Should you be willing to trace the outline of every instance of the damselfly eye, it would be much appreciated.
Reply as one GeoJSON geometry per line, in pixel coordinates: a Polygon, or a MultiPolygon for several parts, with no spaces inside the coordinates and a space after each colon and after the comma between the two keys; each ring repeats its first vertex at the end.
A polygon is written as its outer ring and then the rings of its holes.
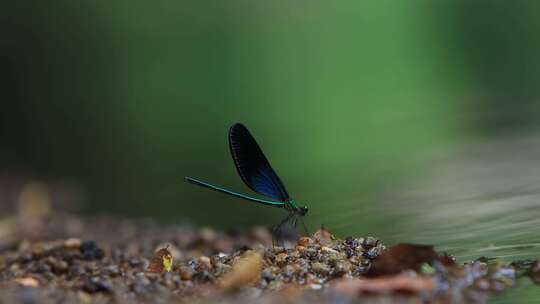
{"type": "Polygon", "coordinates": [[[304,206],[305,207],[301,207],[299,208],[299,212],[303,217],[306,213],[307,215],[308,209],[308,207],[304,206]]]}

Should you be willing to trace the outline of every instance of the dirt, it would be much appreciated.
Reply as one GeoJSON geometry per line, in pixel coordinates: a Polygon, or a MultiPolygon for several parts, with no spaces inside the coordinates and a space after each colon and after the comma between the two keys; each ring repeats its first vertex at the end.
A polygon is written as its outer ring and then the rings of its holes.
{"type": "Polygon", "coordinates": [[[7,217],[0,221],[0,303],[163,303],[167,302],[200,303],[228,302],[233,303],[355,303],[421,302],[436,303],[484,303],[491,296],[514,286],[518,276],[530,276],[534,281],[538,281],[540,266],[537,261],[523,261],[507,264],[483,258],[466,263],[456,263],[451,256],[438,253],[429,245],[402,244],[388,248],[374,237],[357,237],[337,238],[322,228],[309,237],[285,241],[283,247],[272,246],[272,237],[268,229],[259,227],[246,231],[230,233],[185,225],[161,226],[150,220],[121,220],[111,217],[83,218],[73,215],[55,213],[47,216],[7,217]]]}

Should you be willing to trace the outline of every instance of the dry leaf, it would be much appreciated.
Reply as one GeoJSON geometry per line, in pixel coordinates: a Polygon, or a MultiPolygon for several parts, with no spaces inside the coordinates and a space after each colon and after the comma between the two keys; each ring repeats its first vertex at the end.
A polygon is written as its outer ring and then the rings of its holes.
{"type": "Polygon", "coordinates": [[[150,272],[155,273],[159,273],[170,272],[172,269],[173,262],[173,258],[171,254],[168,249],[168,246],[164,248],[162,248],[156,252],[155,252],[153,257],[151,260],[147,270],[150,272]]]}
{"type": "Polygon", "coordinates": [[[232,270],[228,273],[224,277],[221,282],[221,288],[225,291],[233,291],[238,289],[243,286],[254,283],[259,279],[263,264],[262,254],[259,252],[251,251],[247,251],[233,266],[232,270]]]}
{"type": "Polygon", "coordinates": [[[427,245],[405,244],[399,244],[386,250],[377,258],[374,261],[366,276],[372,277],[395,274],[399,273],[405,270],[414,270],[418,272],[423,264],[432,262],[440,259],[437,253],[434,251],[433,246],[427,245]]]}
{"type": "Polygon", "coordinates": [[[50,191],[46,185],[39,182],[30,182],[23,187],[17,201],[18,214],[23,220],[33,219],[40,220],[48,216],[52,212],[50,191]]]}
{"type": "Polygon", "coordinates": [[[324,226],[320,226],[322,227],[316,231],[313,235],[313,239],[318,243],[322,245],[326,245],[332,242],[335,238],[329,231],[324,228],[324,226]]]}
{"type": "Polygon", "coordinates": [[[537,284],[540,284],[540,263],[539,261],[535,261],[530,270],[530,276],[532,281],[537,284]]]}
{"type": "Polygon", "coordinates": [[[401,293],[404,294],[414,294],[422,292],[435,290],[435,283],[433,278],[425,277],[413,277],[401,275],[376,278],[341,279],[334,284],[334,290],[340,294],[351,295],[359,295],[363,293],[374,294],[401,293]]]}

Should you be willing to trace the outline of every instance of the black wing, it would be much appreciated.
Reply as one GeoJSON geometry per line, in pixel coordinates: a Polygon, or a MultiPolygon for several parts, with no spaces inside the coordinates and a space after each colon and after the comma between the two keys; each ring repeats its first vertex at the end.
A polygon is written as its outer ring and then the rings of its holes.
{"type": "Polygon", "coordinates": [[[258,193],[277,200],[285,202],[290,200],[288,192],[278,176],[272,168],[256,141],[245,126],[239,123],[235,123],[229,130],[229,143],[232,156],[238,172],[243,181],[249,188],[258,193]]]}

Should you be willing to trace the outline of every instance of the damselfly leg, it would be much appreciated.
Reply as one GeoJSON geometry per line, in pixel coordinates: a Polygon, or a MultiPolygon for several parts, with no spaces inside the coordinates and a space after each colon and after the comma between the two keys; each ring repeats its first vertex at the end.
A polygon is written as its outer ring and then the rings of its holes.
{"type": "Polygon", "coordinates": [[[288,222],[294,217],[294,213],[289,213],[280,223],[272,228],[272,241],[273,247],[283,245],[283,230],[284,226],[286,227],[288,222]]]}
{"type": "Polygon", "coordinates": [[[309,236],[309,233],[306,225],[303,219],[304,218],[300,218],[301,223],[302,223],[305,235],[305,236],[309,236]]]}

